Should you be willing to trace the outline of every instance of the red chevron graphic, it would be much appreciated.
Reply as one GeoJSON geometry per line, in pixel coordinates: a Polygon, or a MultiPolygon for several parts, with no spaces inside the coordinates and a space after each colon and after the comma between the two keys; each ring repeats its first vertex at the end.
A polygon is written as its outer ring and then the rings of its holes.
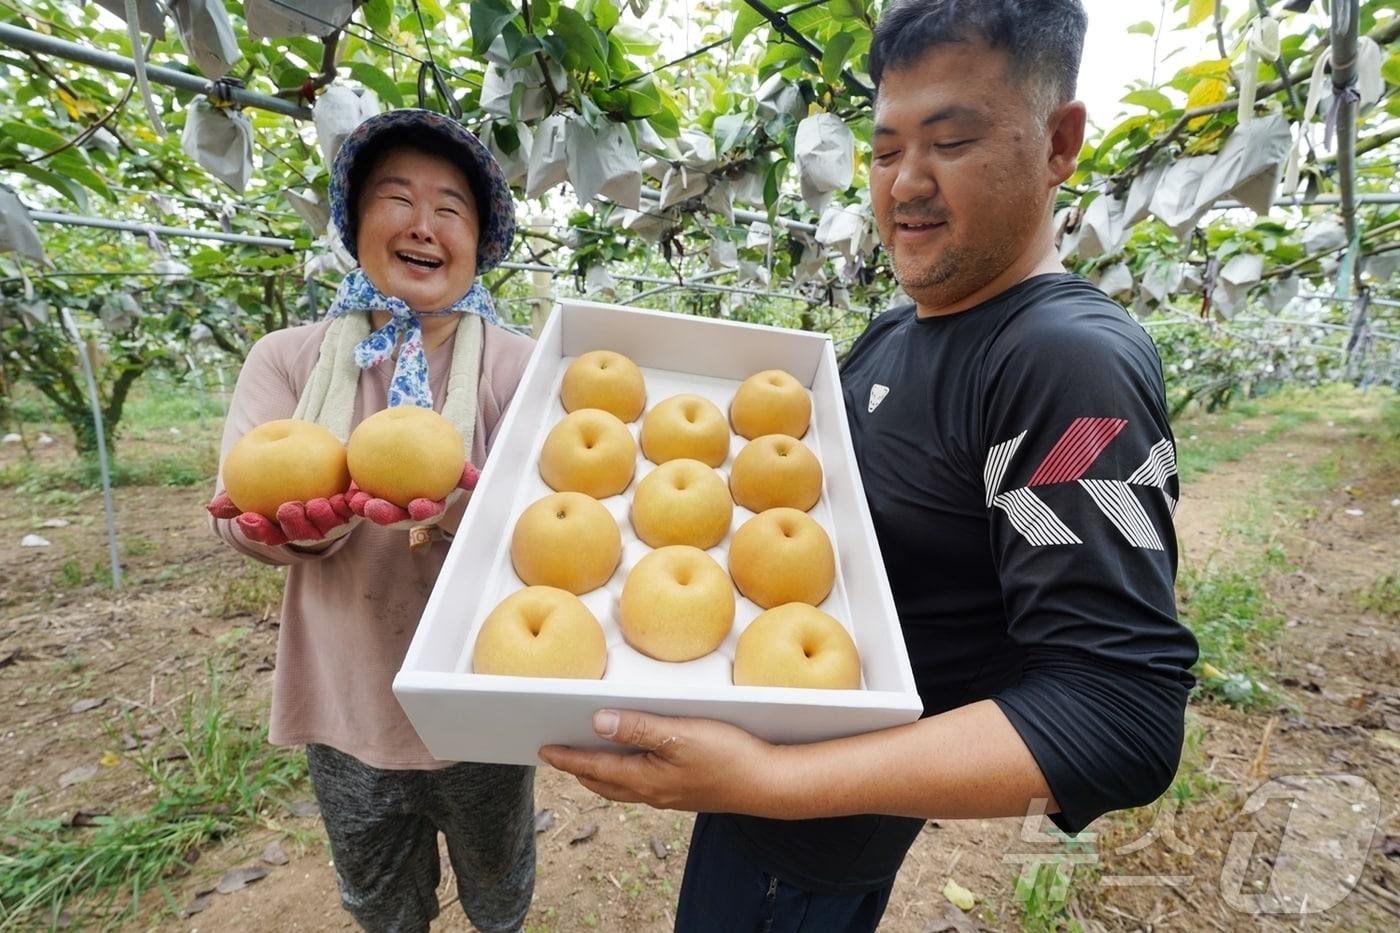
{"type": "Polygon", "coordinates": [[[1127,424],[1126,419],[1100,418],[1076,418],[1047,455],[1030,479],[1027,485],[1031,487],[1077,481],[1084,475],[1105,449],[1127,424]]]}

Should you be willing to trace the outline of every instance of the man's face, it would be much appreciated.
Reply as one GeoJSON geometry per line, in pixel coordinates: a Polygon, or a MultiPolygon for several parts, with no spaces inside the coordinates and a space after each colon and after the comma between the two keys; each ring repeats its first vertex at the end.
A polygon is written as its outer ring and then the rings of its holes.
{"type": "Polygon", "coordinates": [[[910,67],[884,72],[876,104],[871,182],[872,202],[880,235],[891,255],[896,280],[921,306],[933,309],[951,306],[989,284],[1029,248],[1048,211],[1046,122],[1037,116],[1024,88],[1008,79],[1006,54],[979,41],[937,46],[910,67]]]}
{"type": "Polygon", "coordinates": [[[447,159],[407,147],[389,151],[369,173],[359,197],[357,241],[358,259],[367,278],[386,295],[401,298],[417,313],[445,309],[465,295],[474,281],[480,228],[477,206],[467,176],[447,159]]]}

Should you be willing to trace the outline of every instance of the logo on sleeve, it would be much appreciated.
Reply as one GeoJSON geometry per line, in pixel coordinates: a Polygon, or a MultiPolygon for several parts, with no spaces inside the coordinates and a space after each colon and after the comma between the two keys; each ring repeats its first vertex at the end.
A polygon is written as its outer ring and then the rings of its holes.
{"type": "Polygon", "coordinates": [[[1177,474],[1174,447],[1164,438],[1151,447],[1146,460],[1124,480],[1085,479],[1085,474],[1128,423],[1124,419],[1080,418],[1073,421],[1039,465],[1025,486],[1001,493],[1001,485],[1010,463],[1027,435],[1026,431],[990,449],[984,469],[986,505],[1003,510],[1011,524],[1033,546],[1072,545],[1084,543],[1032,488],[1076,482],[1100,511],[1132,547],[1162,551],[1163,543],[1133,487],[1156,489],[1164,498],[1170,512],[1175,512],[1176,502],[1166,491],[1168,479],[1177,474]]]}
{"type": "Polygon", "coordinates": [[[871,387],[868,404],[868,413],[873,413],[879,406],[889,393],[889,387],[879,384],[875,384],[871,387]]]}

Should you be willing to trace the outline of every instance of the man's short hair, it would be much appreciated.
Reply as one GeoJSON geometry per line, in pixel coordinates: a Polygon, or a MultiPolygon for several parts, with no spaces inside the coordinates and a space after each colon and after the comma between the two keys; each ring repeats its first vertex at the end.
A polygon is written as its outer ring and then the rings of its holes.
{"type": "Polygon", "coordinates": [[[878,89],[885,70],[898,70],[915,65],[929,50],[941,45],[979,40],[1008,53],[1011,77],[1029,87],[1032,104],[1045,111],[1074,98],[1087,20],[1081,0],[893,0],[885,8],[875,28],[869,56],[870,75],[878,89]]]}

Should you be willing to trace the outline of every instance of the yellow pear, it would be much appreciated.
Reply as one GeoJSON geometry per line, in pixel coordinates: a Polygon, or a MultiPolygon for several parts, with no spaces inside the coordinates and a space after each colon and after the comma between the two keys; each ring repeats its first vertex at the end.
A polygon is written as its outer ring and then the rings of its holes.
{"type": "Polygon", "coordinates": [[[347,461],[350,474],[362,491],[404,507],[417,498],[436,500],[446,497],[460,482],[466,461],[464,442],[459,432],[446,418],[428,408],[406,405],[382,410],[364,419],[351,433],[347,447],[347,461]]]}
{"type": "Polygon", "coordinates": [[[733,667],[733,683],[741,685],[843,689],[856,689],[860,686],[861,664],[855,644],[847,630],[833,617],[807,604],[793,602],[768,609],[747,626],[738,638],[733,667]]]}
{"type": "Polygon", "coordinates": [[[350,481],[345,446],[328,430],[312,422],[290,419],[282,419],[259,425],[247,433],[231,448],[221,468],[225,490],[235,505],[244,512],[254,512],[275,520],[277,507],[286,502],[325,498],[347,491],[350,481]]]}
{"type": "Polygon", "coordinates": [[[749,442],[736,457],[730,472],[730,486],[735,503],[756,513],[772,508],[787,507],[808,511],[818,502],[821,493],[823,472],[817,457],[803,443],[787,435],[774,434],[761,436],[749,442]]]}
{"type": "Polygon", "coordinates": [[[630,484],[636,467],[636,444],[625,424],[614,415],[599,409],[581,409],[566,416],[548,434],[541,450],[539,465],[541,477],[553,490],[580,492],[599,499],[621,494],[630,484]]]}
{"type": "Polygon", "coordinates": [[[546,496],[527,507],[517,521],[511,543],[512,564],[521,581],[531,586],[542,585],[556,587],[581,595],[605,584],[616,570],[621,554],[621,534],[616,522],[606,508],[594,499],[582,493],[564,492],[546,496]]]}
{"type": "Polygon", "coordinates": [[[676,544],[653,551],[635,565],[624,584],[620,602],[620,626],[628,643],[644,654],[662,661],[687,661],[704,656],[719,646],[732,628],[736,602],[728,577],[717,563],[701,549],[676,544]]]}
{"type": "Polygon", "coordinates": [[[473,650],[473,672],[481,674],[588,679],[600,679],[607,668],[607,651],[604,633],[597,620],[578,597],[561,589],[545,586],[532,586],[509,595],[484,619],[473,650]]]}
{"type": "Polygon", "coordinates": [[[790,602],[801,602],[816,606],[826,598],[834,585],[835,569],[834,551],[825,530],[805,512],[790,508],[776,508],[761,513],[744,523],[732,537],[728,553],[730,572],[740,592],[762,608],[768,609],[790,602]]]}
{"type": "Polygon", "coordinates": [[[642,479],[634,493],[631,510],[632,524],[640,539],[653,548],[682,544],[708,550],[720,543],[729,530],[733,512],[733,502],[722,478],[706,464],[691,459],[675,459],[658,466],[642,479]]]}
{"type": "Polygon", "coordinates": [[[794,377],[785,371],[775,369],[760,372],[748,378],[740,386],[730,406],[730,416],[735,432],[749,440],[772,434],[783,434],[800,439],[806,434],[811,418],[811,401],[806,388],[794,377]]]}
{"type": "Polygon", "coordinates": [[[643,374],[633,361],[621,354],[605,349],[585,353],[576,358],[565,371],[561,387],[561,401],[567,412],[588,408],[606,410],[624,422],[634,421],[642,412],[645,404],[646,392],[643,374]]]}
{"type": "Polygon", "coordinates": [[[640,437],[642,450],[647,459],[659,464],[674,459],[695,459],[711,467],[719,467],[728,457],[730,432],[723,415],[713,403],[697,395],[684,394],[671,397],[659,403],[648,412],[643,420],[640,437]]]}

